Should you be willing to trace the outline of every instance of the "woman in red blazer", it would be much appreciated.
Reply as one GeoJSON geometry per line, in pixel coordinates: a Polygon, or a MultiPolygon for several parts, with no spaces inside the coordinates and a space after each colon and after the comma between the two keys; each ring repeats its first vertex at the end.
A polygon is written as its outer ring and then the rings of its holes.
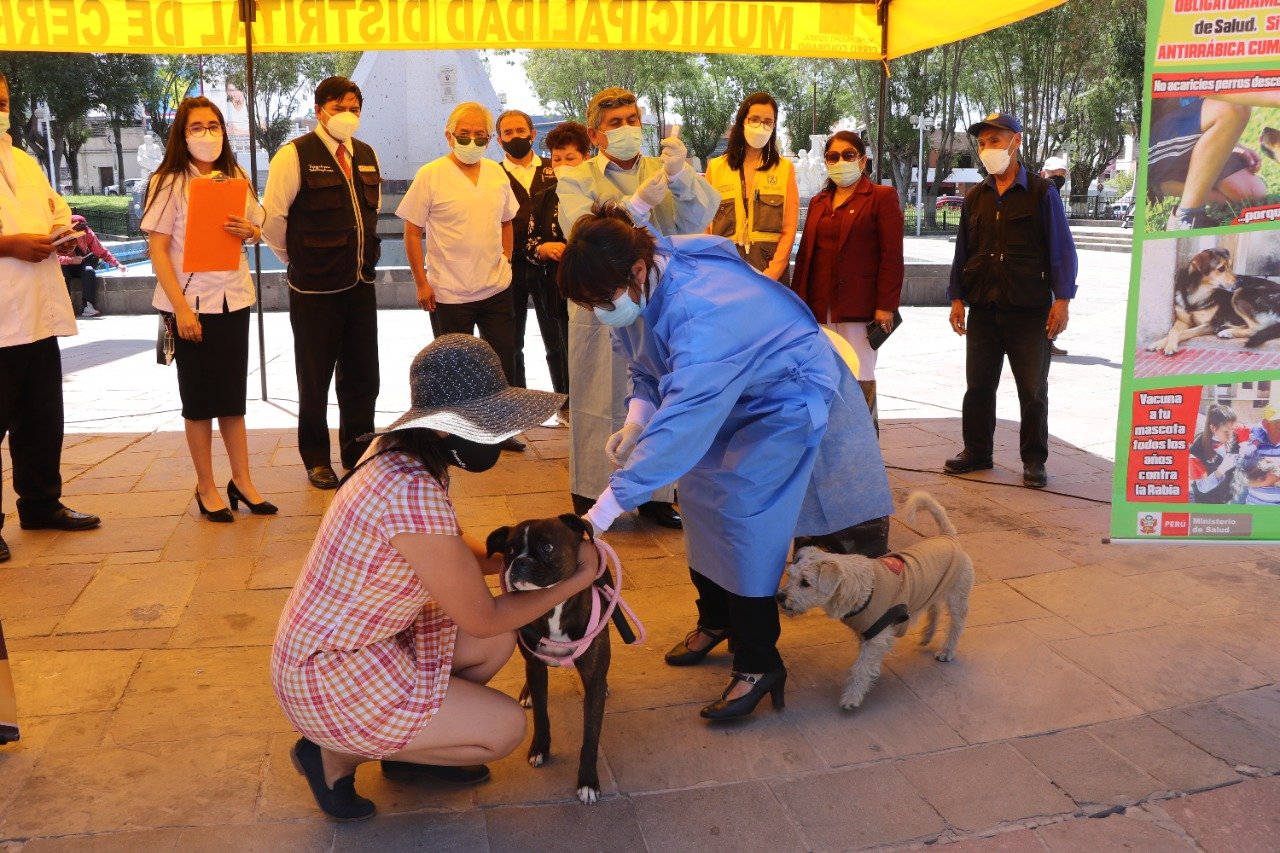
{"type": "Polygon", "coordinates": [[[893,316],[899,305],[904,270],[903,259],[904,215],[894,188],[875,184],[865,174],[867,160],[865,144],[858,135],[842,130],[829,137],[824,152],[829,179],[823,189],[811,199],[790,287],[805,300],[819,322],[833,330],[852,345],[859,359],[858,380],[875,420],[876,416],[875,350],[867,343],[867,323],[873,320],[887,330],[892,330],[893,316]]]}

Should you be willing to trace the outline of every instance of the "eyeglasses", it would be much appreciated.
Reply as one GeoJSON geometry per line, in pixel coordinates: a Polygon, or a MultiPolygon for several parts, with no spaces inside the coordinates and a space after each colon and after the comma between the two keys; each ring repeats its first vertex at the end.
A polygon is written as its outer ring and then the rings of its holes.
{"type": "Polygon", "coordinates": [[[221,136],[223,133],[223,129],[221,125],[217,123],[212,123],[207,125],[187,125],[185,136],[190,137],[203,137],[207,135],[221,136]]]}
{"type": "Polygon", "coordinates": [[[853,162],[861,159],[863,155],[854,149],[849,149],[842,152],[838,152],[830,151],[825,153],[824,158],[827,163],[834,164],[838,162],[842,159],[847,162],[853,162]]]}
{"type": "Polygon", "coordinates": [[[454,140],[460,145],[466,145],[473,144],[479,147],[486,147],[492,138],[488,135],[480,135],[473,137],[469,134],[453,134],[454,140]]]}
{"type": "Polygon", "coordinates": [[[632,105],[636,103],[636,98],[630,95],[603,99],[596,106],[602,110],[613,109],[619,107],[632,105]]]}
{"type": "Polygon", "coordinates": [[[774,119],[769,119],[757,117],[749,117],[745,119],[745,125],[753,127],[762,127],[766,129],[773,129],[776,123],[774,119]]]}

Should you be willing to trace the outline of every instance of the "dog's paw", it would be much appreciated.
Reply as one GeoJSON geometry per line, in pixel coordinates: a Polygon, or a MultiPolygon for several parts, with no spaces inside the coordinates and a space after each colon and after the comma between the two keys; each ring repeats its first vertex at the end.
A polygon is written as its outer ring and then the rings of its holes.
{"type": "Polygon", "coordinates": [[[546,762],[546,754],[541,752],[531,752],[528,756],[528,761],[532,767],[540,767],[546,762]]]}
{"type": "Polygon", "coordinates": [[[954,653],[943,650],[934,655],[936,660],[942,662],[949,662],[954,660],[954,653]]]}
{"type": "Polygon", "coordinates": [[[1222,339],[1230,339],[1234,337],[1232,330],[1228,327],[1223,327],[1217,331],[1216,336],[1222,339]]]}
{"type": "Polygon", "coordinates": [[[594,804],[600,799],[600,791],[597,787],[583,786],[577,789],[577,794],[579,801],[583,804],[594,804]]]}
{"type": "Polygon", "coordinates": [[[865,696],[846,693],[841,697],[840,706],[843,710],[850,711],[857,709],[861,704],[865,696]]]}
{"type": "Polygon", "coordinates": [[[1166,356],[1172,356],[1176,354],[1177,350],[1176,346],[1166,346],[1163,350],[1163,354],[1166,356]]]}

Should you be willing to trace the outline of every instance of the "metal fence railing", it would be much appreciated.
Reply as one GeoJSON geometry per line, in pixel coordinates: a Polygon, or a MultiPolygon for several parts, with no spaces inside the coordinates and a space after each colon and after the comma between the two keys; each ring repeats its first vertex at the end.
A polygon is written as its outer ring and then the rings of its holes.
{"type": "Polygon", "coordinates": [[[1069,217],[1073,219],[1104,219],[1123,218],[1124,212],[1123,208],[1118,214],[1115,209],[1120,200],[1114,197],[1073,195],[1069,199],[1067,205],[1069,217]]]}
{"type": "Polygon", "coordinates": [[[132,211],[73,210],[73,212],[84,216],[89,227],[104,240],[109,237],[120,238],[130,238],[140,236],[142,232],[138,227],[139,223],[132,211]]]}

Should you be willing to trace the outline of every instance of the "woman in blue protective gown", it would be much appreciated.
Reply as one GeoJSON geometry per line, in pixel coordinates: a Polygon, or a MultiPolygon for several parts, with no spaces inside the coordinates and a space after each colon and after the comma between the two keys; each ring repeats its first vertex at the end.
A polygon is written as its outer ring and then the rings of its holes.
{"type": "MultiPolygon", "coordinates": [[[[688,651],[695,632],[717,642],[730,637],[734,655],[732,679],[721,698],[701,710],[703,718],[724,719],[749,715],[766,693],[782,708],[786,671],[776,646],[780,628],[775,596],[793,535],[823,535],[892,513],[892,502],[874,430],[860,388],[800,298],[744,263],[730,241],[707,235],[661,238],[634,223],[625,209],[602,204],[576,223],[561,261],[559,283],[563,296],[591,310],[612,329],[614,348],[629,361],[631,384],[626,424],[608,440],[607,453],[618,468],[587,517],[599,531],[606,531],[620,513],[643,503],[658,486],[678,480],[688,559],[698,596],[699,627],[672,652],[688,651]]],[[[700,661],[710,647],[693,652],[700,661]]]]}

